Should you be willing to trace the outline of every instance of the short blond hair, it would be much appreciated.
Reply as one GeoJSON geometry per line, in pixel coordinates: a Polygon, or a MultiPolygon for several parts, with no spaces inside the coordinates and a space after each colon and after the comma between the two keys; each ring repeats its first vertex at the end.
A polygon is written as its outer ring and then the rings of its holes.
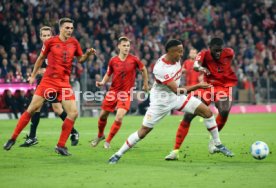
{"type": "Polygon", "coordinates": [[[50,31],[52,34],[52,30],[51,27],[47,26],[44,26],[40,28],[40,37],[42,35],[42,31],[50,31]]]}
{"type": "Polygon", "coordinates": [[[122,41],[127,41],[131,42],[131,41],[128,37],[124,36],[120,36],[122,37],[119,37],[118,42],[119,45],[122,41]]]}

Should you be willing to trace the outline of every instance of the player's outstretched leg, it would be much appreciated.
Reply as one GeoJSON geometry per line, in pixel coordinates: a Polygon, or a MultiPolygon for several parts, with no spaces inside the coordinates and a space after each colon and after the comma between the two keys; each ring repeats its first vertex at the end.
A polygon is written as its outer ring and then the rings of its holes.
{"type": "Polygon", "coordinates": [[[149,133],[152,129],[153,128],[146,127],[142,125],[142,127],[137,131],[131,134],[126,141],[118,151],[114,154],[111,157],[108,161],[109,164],[114,164],[118,163],[118,162],[124,153],[125,153],[131,148],[135,145],[149,133]]]}
{"type": "Polygon", "coordinates": [[[214,142],[214,144],[218,151],[228,157],[233,157],[234,155],[233,153],[222,144],[220,139],[218,130],[216,122],[214,117],[211,111],[205,104],[201,103],[197,108],[194,113],[204,118],[204,122],[206,126],[206,127],[211,135],[214,142]]]}
{"type": "Polygon", "coordinates": [[[18,121],[18,122],[10,139],[4,144],[3,149],[8,150],[6,151],[10,150],[13,145],[14,145],[17,138],[21,132],[27,125],[29,122],[31,118],[33,113],[39,109],[42,105],[44,100],[45,99],[37,95],[34,95],[30,104],[27,110],[23,113],[18,121]]]}

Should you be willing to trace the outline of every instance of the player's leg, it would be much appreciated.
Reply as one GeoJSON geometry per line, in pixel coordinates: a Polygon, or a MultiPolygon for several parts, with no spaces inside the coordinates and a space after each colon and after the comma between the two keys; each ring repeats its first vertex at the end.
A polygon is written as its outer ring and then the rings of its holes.
{"type": "Polygon", "coordinates": [[[10,139],[5,143],[4,148],[6,150],[10,150],[12,146],[15,142],[17,138],[20,133],[26,126],[29,122],[32,116],[35,112],[36,111],[41,107],[44,101],[44,98],[38,95],[34,95],[30,104],[27,109],[21,116],[16,126],[10,139]]]}
{"type": "Polygon", "coordinates": [[[33,115],[31,119],[31,122],[29,135],[26,135],[26,139],[24,143],[19,146],[21,147],[28,147],[38,144],[38,139],[36,137],[36,133],[37,129],[40,119],[40,114],[41,106],[33,115]]]}
{"type": "MultiPolygon", "coordinates": [[[[150,107],[148,109],[144,117],[142,126],[139,130],[131,134],[126,141],[122,146],[109,160],[109,164],[116,164],[124,153],[126,152],[135,145],[149,133],[153,128],[156,123],[157,123],[170,112],[171,108],[169,104],[166,105],[165,103],[161,104],[157,104],[153,102],[152,102],[150,107]]],[[[153,101],[152,99],[152,95],[151,101],[153,101]]]]}
{"type": "Polygon", "coordinates": [[[178,160],[179,156],[179,150],[187,135],[190,127],[190,124],[193,119],[196,115],[189,113],[185,113],[183,119],[180,123],[178,129],[176,133],[174,149],[165,157],[165,160],[178,160]]]}
{"type": "Polygon", "coordinates": [[[218,128],[218,129],[220,132],[223,128],[228,118],[230,110],[231,110],[232,102],[229,98],[230,97],[224,97],[226,98],[222,98],[215,102],[215,106],[217,107],[219,114],[217,116],[216,120],[218,128]]]}
{"type": "Polygon", "coordinates": [[[76,102],[75,99],[70,99],[72,100],[62,100],[62,105],[67,113],[67,116],[64,121],[62,125],[62,129],[59,140],[55,149],[56,152],[62,155],[66,156],[70,155],[68,152],[66,147],[65,146],[67,140],[74,125],[76,119],[78,115],[76,102]]]}
{"type": "MultiPolygon", "coordinates": [[[[218,130],[216,122],[214,116],[211,111],[209,107],[202,103],[198,105],[194,112],[194,114],[198,115],[204,118],[204,122],[207,129],[211,135],[214,142],[215,147],[219,150],[217,151],[220,152],[227,156],[231,157],[235,155],[234,154],[222,144],[220,139],[218,130]]],[[[191,101],[190,105],[198,103],[194,100],[197,98],[195,98],[191,101]]],[[[189,108],[188,106],[187,110],[189,108]]]]}
{"type": "MultiPolygon", "coordinates": [[[[59,115],[59,116],[62,120],[63,122],[67,116],[67,114],[65,110],[63,108],[60,102],[56,100],[55,100],[51,102],[52,106],[54,112],[59,115]]],[[[71,131],[71,137],[70,135],[71,144],[72,146],[76,146],[78,144],[79,138],[79,134],[77,130],[73,127],[71,131]]]]}
{"type": "Polygon", "coordinates": [[[131,98],[130,96],[122,98],[121,99],[118,95],[117,104],[117,111],[116,115],[115,120],[112,125],[108,136],[104,145],[105,148],[108,149],[110,148],[110,143],[112,139],[116,134],[119,130],[122,124],[122,122],[123,118],[128,111],[130,107],[131,103],[131,98]]]}
{"type": "Polygon", "coordinates": [[[96,147],[100,141],[104,140],[105,139],[104,130],[106,126],[107,122],[107,118],[108,118],[110,112],[103,109],[102,109],[100,113],[100,115],[98,121],[98,135],[91,141],[91,145],[94,147],[96,147]]]}

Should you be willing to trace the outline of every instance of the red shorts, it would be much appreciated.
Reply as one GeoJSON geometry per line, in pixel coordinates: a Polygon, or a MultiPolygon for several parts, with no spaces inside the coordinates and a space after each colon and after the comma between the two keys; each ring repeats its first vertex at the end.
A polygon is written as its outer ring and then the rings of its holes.
{"type": "MultiPolygon", "coordinates": [[[[75,96],[71,86],[69,85],[71,84],[65,84],[63,83],[64,86],[62,87],[56,84],[51,84],[43,82],[41,82],[36,89],[35,93],[34,94],[42,97],[51,102],[56,100],[60,102],[60,101],[67,100],[75,100],[75,96]]],[[[54,81],[52,82],[54,83],[54,81]]]]}
{"type": "Polygon", "coordinates": [[[214,102],[225,99],[225,98],[229,98],[231,102],[232,98],[232,87],[225,87],[219,86],[215,86],[210,88],[204,89],[199,89],[193,92],[191,92],[191,95],[195,96],[199,98],[205,102],[208,106],[211,102],[214,102]]]}
{"type": "Polygon", "coordinates": [[[131,99],[130,95],[126,95],[122,96],[118,95],[118,93],[109,91],[105,97],[102,103],[102,109],[106,111],[113,112],[117,109],[121,108],[126,110],[128,111],[130,107],[131,103],[131,99]]]}

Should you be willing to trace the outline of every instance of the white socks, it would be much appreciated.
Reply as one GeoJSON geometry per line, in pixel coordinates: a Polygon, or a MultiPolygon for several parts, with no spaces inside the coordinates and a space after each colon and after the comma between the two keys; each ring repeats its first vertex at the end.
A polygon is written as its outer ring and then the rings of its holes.
{"type": "Polygon", "coordinates": [[[137,131],[133,133],[128,137],[127,141],[123,144],[123,146],[117,151],[116,155],[121,156],[132,147],[138,142],[141,140],[138,135],[138,131],[137,131]]]}
{"type": "Polygon", "coordinates": [[[216,122],[213,114],[212,117],[208,118],[205,118],[204,121],[205,124],[212,137],[214,141],[215,145],[220,145],[221,143],[221,141],[219,137],[219,134],[216,122]]]}

